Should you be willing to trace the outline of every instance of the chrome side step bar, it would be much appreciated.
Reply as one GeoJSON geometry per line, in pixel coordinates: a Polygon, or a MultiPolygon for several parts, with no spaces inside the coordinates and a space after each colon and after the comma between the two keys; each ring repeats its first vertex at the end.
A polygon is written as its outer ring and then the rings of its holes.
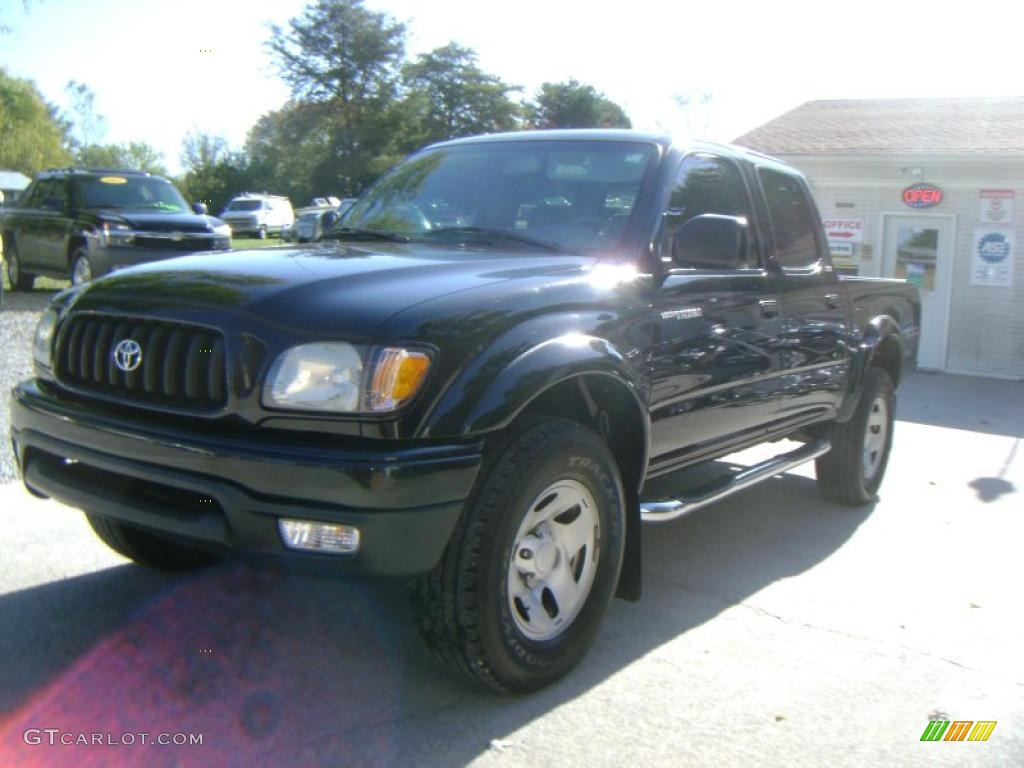
{"type": "Polygon", "coordinates": [[[827,453],[831,448],[830,441],[822,439],[808,443],[795,450],[779,455],[743,470],[695,496],[663,501],[641,502],[641,519],[645,522],[662,522],[676,519],[707,505],[716,502],[773,476],[787,471],[827,453]]]}

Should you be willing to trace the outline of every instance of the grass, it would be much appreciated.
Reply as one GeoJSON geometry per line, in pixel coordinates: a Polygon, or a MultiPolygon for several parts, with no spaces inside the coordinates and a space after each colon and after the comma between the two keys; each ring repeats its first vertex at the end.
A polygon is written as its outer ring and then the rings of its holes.
{"type": "Polygon", "coordinates": [[[262,240],[257,238],[232,238],[232,246],[233,250],[261,248],[276,245],[284,244],[286,242],[279,238],[271,237],[262,240]]]}

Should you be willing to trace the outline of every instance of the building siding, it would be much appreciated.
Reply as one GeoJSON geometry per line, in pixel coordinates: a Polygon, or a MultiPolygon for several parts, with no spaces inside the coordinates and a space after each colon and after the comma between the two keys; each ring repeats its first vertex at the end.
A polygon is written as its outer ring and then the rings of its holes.
{"type": "Polygon", "coordinates": [[[863,276],[882,276],[884,251],[882,214],[951,214],[955,217],[948,330],[945,369],[953,371],[1024,379],[1024,176],[1020,166],[1008,168],[997,161],[946,164],[942,158],[915,159],[914,165],[923,168],[920,176],[906,177],[905,164],[822,159],[792,158],[788,160],[807,173],[823,218],[849,217],[864,220],[864,245],[872,246],[872,257],[855,259],[863,276]],[[1012,230],[1015,236],[1013,283],[1011,288],[970,285],[970,271],[975,228],[980,226],[979,190],[993,188],[1015,190],[1012,230]],[[945,197],[940,205],[919,212],[901,203],[901,189],[921,180],[942,186],[945,197]],[[854,208],[838,208],[836,203],[853,203],[854,208]]]}

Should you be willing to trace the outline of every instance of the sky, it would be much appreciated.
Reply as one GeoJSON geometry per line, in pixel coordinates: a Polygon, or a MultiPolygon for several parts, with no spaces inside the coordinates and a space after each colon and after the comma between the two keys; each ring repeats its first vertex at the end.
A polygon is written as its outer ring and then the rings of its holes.
{"type": "MultiPolygon", "coordinates": [[[[611,4],[593,0],[521,0],[499,3],[483,0],[366,0],[367,8],[388,13],[408,26],[410,55],[455,41],[477,51],[481,67],[532,94],[541,83],[574,77],[597,88],[625,108],[636,128],[664,130],[726,142],[810,99],[1024,95],[1020,40],[1024,9],[1014,2],[863,0],[800,2],[782,0],[686,2],[682,0],[633,0],[611,4]],[[696,105],[708,98],[706,105],[680,109],[678,96],[696,105]]],[[[264,47],[271,23],[283,25],[302,10],[305,0],[26,0],[0,0],[0,18],[12,31],[0,37],[0,65],[13,75],[33,79],[48,100],[66,109],[65,83],[75,78],[96,92],[96,109],[108,121],[107,142],[146,141],[163,153],[170,172],[178,171],[182,138],[191,129],[222,135],[237,148],[258,116],[283,104],[289,94],[264,47]]]]}

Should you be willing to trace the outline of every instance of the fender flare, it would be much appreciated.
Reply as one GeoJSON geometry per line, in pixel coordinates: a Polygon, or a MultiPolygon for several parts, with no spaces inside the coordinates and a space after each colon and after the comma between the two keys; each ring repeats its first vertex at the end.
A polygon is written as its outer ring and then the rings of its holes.
{"type": "Polygon", "coordinates": [[[898,348],[898,359],[902,362],[905,356],[905,347],[902,337],[902,330],[898,322],[889,315],[878,315],[869,321],[864,330],[859,343],[855,349],[851,362],[851,372],[847,393],[836,419],[840,422],[846,422],[852,417],[869,368],[876,352],[882,343],[895,343],[898,348]]]}
{"type": "Polygon", "coordinates": [[[459,437],[485,433],[504,428],[523,412],[535,399],[551,388],[572,378],[589,375],[608,376],[626,389],[637,405],[645,438],[649,436],[649,418],[638,376],[633,372],[624,355],[607,340],[579,333],[568,333],[540,343],[516,355],[500,368],[495,362],[500,356],[481,359],[469,367],[451,384],[431,411],[421,431],[424,437],[455,436],[459,437]]]}

